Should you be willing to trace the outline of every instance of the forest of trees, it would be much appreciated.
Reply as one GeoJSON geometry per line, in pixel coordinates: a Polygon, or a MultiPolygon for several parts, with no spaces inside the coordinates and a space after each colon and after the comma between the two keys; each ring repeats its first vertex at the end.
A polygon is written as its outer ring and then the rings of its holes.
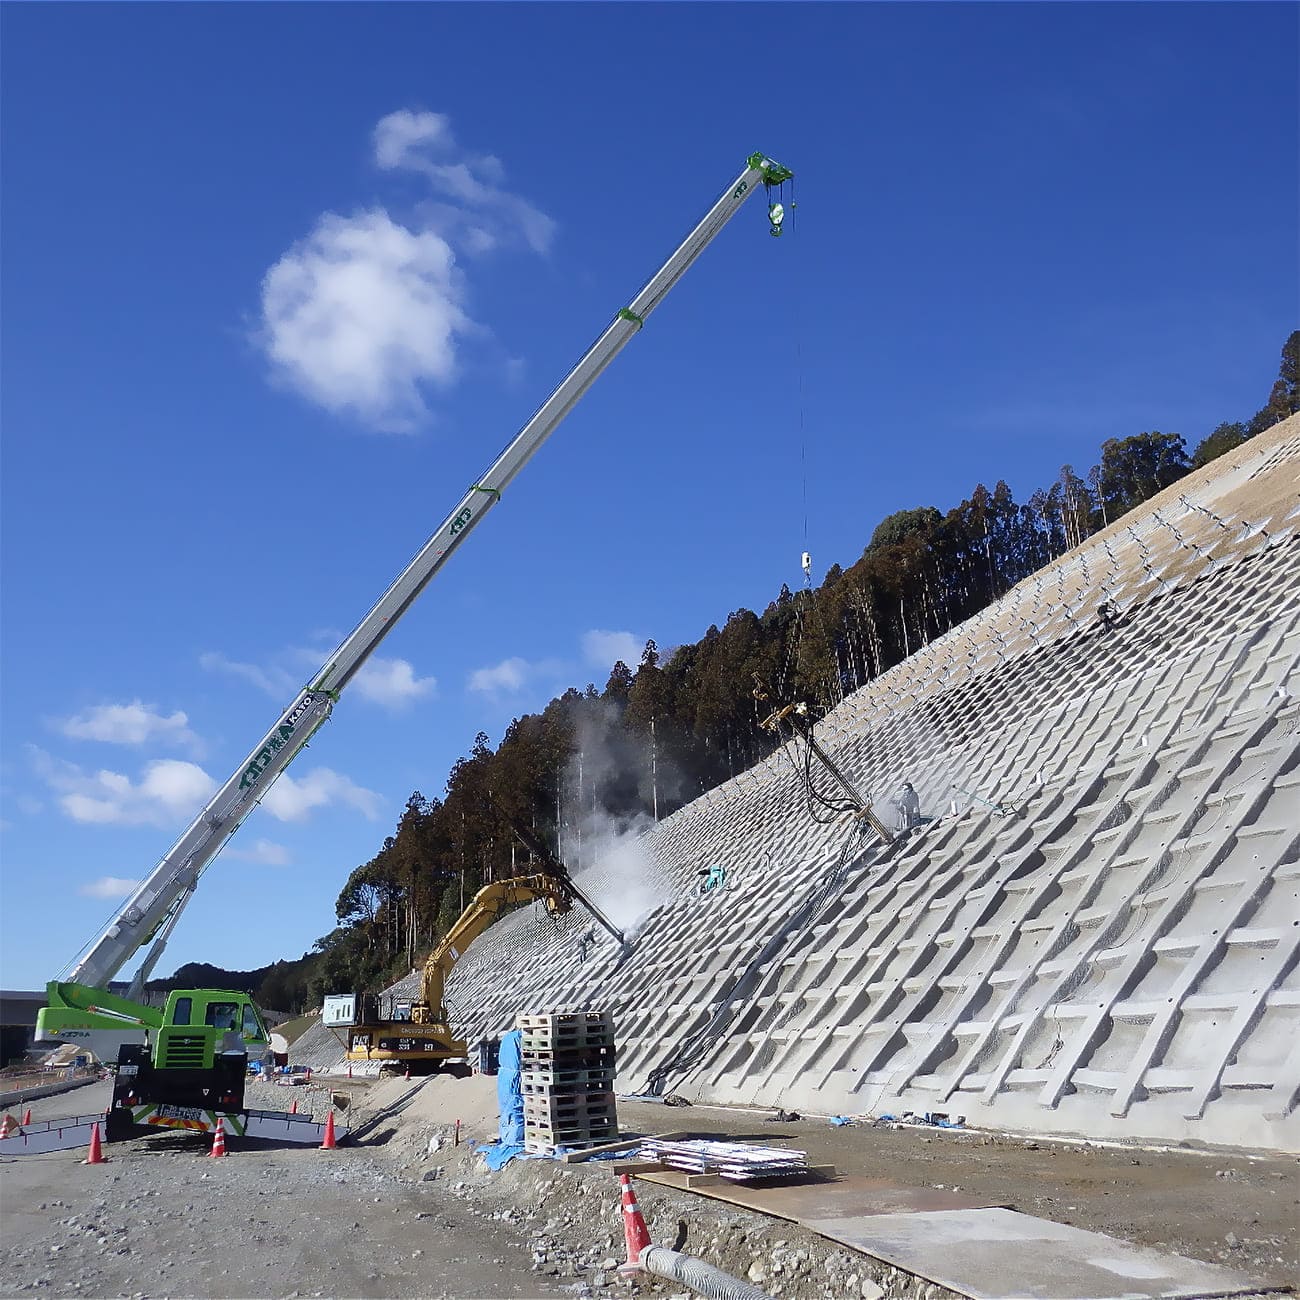
{"type": "Polygon", "coordinates": [[[539,712],[513,721],[495,751],[482,731],[450,772],[440,797],[412,793],[395,827],[372,858],[352,871],[336,902],[337,926],[299,960],[278,962],[264,973],[257,997],[262,1006],[290,1012],[318,1006],[324,993],[373,987],[409,970],[446,930],[481,884],[513,873],[523,857],[507,818],[526,822],[576,868],[584,865],[574,839],[592,810],[627,824],[639,817],[662,817],[762,758],[772,747],[752,694],[755,676],[776,699],[804,698],[823,711],[1000,596],[1011,587],[1196,467],[1204,465],[1300,409],[1300,330],[1283,345],[1281,372],[1265,406],[1246,423],[1221,423],[1189,453],[1181,435],[1152,431],[1103,442],[1098,463],[1082,476],[1066,464],[1054,483],[1017,503],[1005,481],[980,486],[945,514],[932,507],[901,510],[879,523],[860,557],[846,570],[833,565],[820,586],[793,594],[786,585],[761,614],[738,609],[696,641],[665,654],[650,640],[636,665],[617,663],[602,688],[569,689],[539,712]]]}

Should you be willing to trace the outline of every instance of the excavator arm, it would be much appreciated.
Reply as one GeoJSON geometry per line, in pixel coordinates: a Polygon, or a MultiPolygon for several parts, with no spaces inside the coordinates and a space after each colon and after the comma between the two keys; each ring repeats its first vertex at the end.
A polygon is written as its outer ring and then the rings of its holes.
{"type": "Polygon", "coordinates": [[[552,915],[564,914],[573,906],[573,895],[567,881],[559,876],[538,874],[491,883],[482,888],[430,955],[423,970],[420,999],[412,1008],[412,1019],[418,1023],[446,1023],[447,1015],[443,1000],[445,981],[455,964],[474,939],[512,907],[540,899],[552,915]]]}

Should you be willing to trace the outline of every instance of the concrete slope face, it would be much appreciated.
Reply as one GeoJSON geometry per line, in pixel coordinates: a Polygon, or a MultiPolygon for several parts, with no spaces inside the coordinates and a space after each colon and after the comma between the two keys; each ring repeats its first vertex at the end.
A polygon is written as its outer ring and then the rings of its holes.
{"type": "MultiPolygon", "coordinates": [[[[447,996],[470,1039],[508,1027],[518,1012],[591,1006],[616,1011],[620,1089],[676,1092],[692,1099],[854,1115],[933,1110],[1002,1128],[1300,1149],[1300,864],[1300,539],[1300,417],[1294,417],[1162,493],[846,700],[817,726],[817,739],[880,811],[905,779],[915,785],[925,822],[891,847],[857,833],[846,816],[813,818],[800,764],[783,751],[662,821],[642,843],[656,861],[658,898],[630,950],[623,952],[576,911],[557,922],[526,908],[482,935],[456,969],[447,996]],[[725,888],[701,896],[698,872],[715,864],[726,868],[725,888]],[[1119,608],[1119,626],[1104,629],[1096,613],[1103,599],[1119,608]]],[[[596,868],[586,879],[600,902],[620,887],[596,868]]]]}

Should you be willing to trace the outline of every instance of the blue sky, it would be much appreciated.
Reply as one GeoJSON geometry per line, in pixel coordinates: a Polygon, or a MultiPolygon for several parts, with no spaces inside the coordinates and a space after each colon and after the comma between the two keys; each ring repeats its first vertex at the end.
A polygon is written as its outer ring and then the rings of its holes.
{"type": "Polygon", "coordinates": [[[1262,406],[1297,315],[1297,9],[1287,5],[8,5],[3,9],[3,664],[0,985],[33,986],[57,975],[161,854],[516,429],[758,148],[796,170],[794,230],[772,241],[757,200],[724,231],[383,646],[379,662],[212,867],[163,959],[248,967],[299,954],[333,925],[333,902],[349,871],[374,853],[414,787],[436,795],[454,758],[569,684],[602,683],[621,646],[680,643],[800,578],[802,425],[814,566],[853,562],[883,514],[922,503],[948,508],[984,479],[1026,494],[1069,462],[1086,471],[1102,439],[1158,428],[1197,438],[1262,406]]]}

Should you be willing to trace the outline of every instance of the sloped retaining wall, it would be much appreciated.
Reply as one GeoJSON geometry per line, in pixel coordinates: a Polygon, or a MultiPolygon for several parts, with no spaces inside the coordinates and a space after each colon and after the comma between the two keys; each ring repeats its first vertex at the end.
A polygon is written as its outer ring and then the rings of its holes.
{"type": "Polygon", "coordinates": [[[654,1085],[700,1099],[841,1113],[941,1110],[994,1126],[1300,1149],[1300,702],[1300,547],[1297,543],[1300,418],[1294,418],[1171,488],[847,700],[818,725],[819,738],[860,788],[883,797],[910,779],[930,821],[892,849],[811,819],[796,766],[780,753],[669,817],[646,838],[668,886],[630,953],[600,934],[593,943],[579,914],[544,923],[534,908],[505,918],[475,943],[455,971],[447,993],[470,1039],[508,1027],[517,1011],[588,1005],[613,1008],[618,1017],[622,1090],[654,1085]],[[725,864],[727,889],[701,898],[694,892],[699,868],[725,864]],[[1102,598],[1121,609],[1121,626],[1107,632],[1095,617],[1102,598]]]}

